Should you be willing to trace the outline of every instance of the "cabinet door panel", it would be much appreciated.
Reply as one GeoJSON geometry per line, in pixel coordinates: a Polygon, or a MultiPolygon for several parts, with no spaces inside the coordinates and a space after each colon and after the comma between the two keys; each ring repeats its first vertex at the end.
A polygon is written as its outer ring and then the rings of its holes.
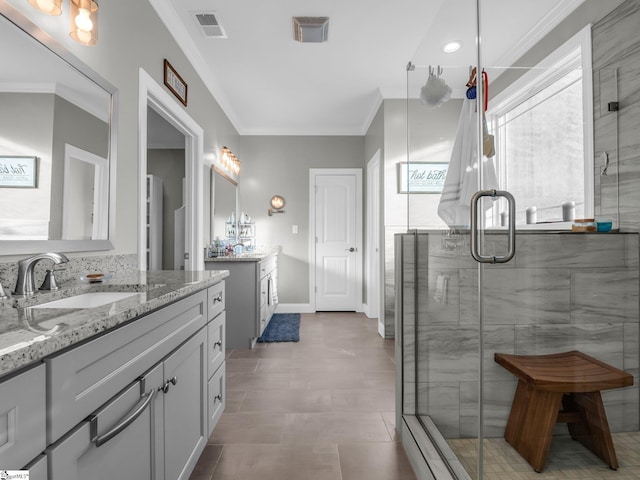
{"type": "Polygon", "coordinates": [[[226,316],[225,312],[223,312],[209,323],[207,328],[208,330],[208,378],[210,378],[223,362],[225,358],[225,334],[226,316]]]}
{"type": "Polygon", "coordinates": [[[211,435],[220,417],[224,411],[226,401],[225,378],[225,362],[218,369],[208,383],[208,435],[211,435]]]}
{"type": "MultiPolygon", "coordinates": [[[[159,480],[164,478],[162,470],[155,461],[158,457],[156,435],[159,417],[162,411],[162,397],[156,393],[154,399],[138,418],[124,430],[110,440],[98,447],[92,441],[92,434],[89,420],[83,422],[57,443],[47,449],[49,472],[49,480],[111,480],[119,478],[127,478],[139,480],[159,480]]],[[[120,421],[140,399],[141,383],[137,381],[103,407],[98,414],[98,435],[102,435],[120,421]]],[[[148,390],[155,389],[162,381],[162,366],[160,364],[145,377],[144,388],[148,390]]]]}
{"type": "Polygon", "coordinates": [[[165,384],[169,382],[164,395],[164,459],[166,480],[188,479],[207,441],[207,406],[206,402],[207,376],[207,330],[202,329],[165,360],[164,365],[165,384]],[[175,384],[170,380],[175,379],[175,384]]]}
{"type": "Polygon", "coordinates": [[[45,395],[45,365],[40,365],[0,383],[0,468],[15,470],[19,470],[26,464],[43,451],[45,447],[46,414],[45,395]]]}

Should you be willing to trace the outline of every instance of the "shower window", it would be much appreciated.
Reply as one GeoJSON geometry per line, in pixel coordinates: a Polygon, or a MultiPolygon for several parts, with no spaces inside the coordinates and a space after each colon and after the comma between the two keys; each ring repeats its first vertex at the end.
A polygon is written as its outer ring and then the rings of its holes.
{"type": "MultiPolygon", "coordinates": [[[[590,57],[590,45],[576,38],[562,48],[569,53],[554,53],[546,63],[551,66],[546,67],[544,62],[521,77],[510,89],[497,97],[497,105],[487,112],[488,120],[496,139],[496,165],[501,187],[511,192],[517,200],[516,224],[526,224],[526,210],[535,207],[535,223],[562,222],[562,205],[566,202],[574,202],[576,219],[593,215],[593,159],[590,129],[592,122],[591,93],[591,69],[583,68],[583,60],[590,57]]],[[[489,213],[488,225],[500,226],[500,212],[507,207],[498,203],[489,213]]]]}

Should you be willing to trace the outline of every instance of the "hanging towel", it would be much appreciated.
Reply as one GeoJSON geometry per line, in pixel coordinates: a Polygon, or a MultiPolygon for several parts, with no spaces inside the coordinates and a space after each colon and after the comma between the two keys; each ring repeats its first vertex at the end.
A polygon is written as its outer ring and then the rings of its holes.
{"type": "MultiPolygon", "coordinates": [[[[476,101],[465,98],[463,104],[446,177],[438,209],[438,214],[449,227],[457,227],[468,228],[470,221],[470,204],[471,198],[478,188],[477,141],[476,125],[477,120],[476,101]]],[[[483,189],[498,189],[498,183],[493,161],[483,155],[483,189]]],[[[490,202],[481,203],[486,210],[491,207],[490,202]]]]}

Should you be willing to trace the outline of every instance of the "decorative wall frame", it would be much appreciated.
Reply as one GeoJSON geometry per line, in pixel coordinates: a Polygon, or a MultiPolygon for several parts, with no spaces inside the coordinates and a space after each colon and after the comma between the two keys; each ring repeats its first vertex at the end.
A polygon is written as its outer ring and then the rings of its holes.
{"type": "Polygon", "coordinates": [[[0,156],[0,187],[11,188],[37,188],[37,157],[33,156],[0,156]]]}
{"type": "Polygon", "coordinates": [[[169,62],[167,59],[164,59],[164,83],[167,87],[181,102],[185,106],[187,106],[188,85],[186,83],[169,62]]]}
{"type": "Polygon", "coordinates": [[[400,162],[398,165],[398,193],[441,193],[443,189],[444,183],[447,173],[449,164],[441,162],[400,162]]]}

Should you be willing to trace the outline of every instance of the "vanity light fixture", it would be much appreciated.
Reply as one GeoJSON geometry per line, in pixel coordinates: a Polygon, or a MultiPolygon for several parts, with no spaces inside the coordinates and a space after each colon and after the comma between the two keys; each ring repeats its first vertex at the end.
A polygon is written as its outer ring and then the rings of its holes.
{"type": "Polygon", "coordinates": [[[275,213],[284,213],[284,210],[282,210],[285,204],[285,201],[283,197],[279,195],[275,195],[271,198],[270,202],[271,208],[268,209],[268,215],[271,216],[275,213]]]}
{"type": "Polygon", "coordinates": [[[220,154],[214,162],[214,170],[224,177],[231,181],[234,185],[238,185],[238,178],[241,168],[241,162],[231,150],[224,145],[221,150],[220,154]]]}
{"type": "Polygon", "coordinates": [[[98,36],[98,3],[94,0],[70,0],[70,36],[79,43],[86,45],[96,45],[98,36]]]}
{"type": "Polygon", "coordinates": [[[61,15],[62,11],[62,0],[29,0],[29,4],[41,12],[49,15],[56,16],[61,15]]]}
{"type": "Polygon", "coordinates": [[[454,53],[460,50],[462,46],[463,45],[461,41],[459,41],[455,40],[447,43],[442,46],[442,51],[445,53],[454,53]]]}

